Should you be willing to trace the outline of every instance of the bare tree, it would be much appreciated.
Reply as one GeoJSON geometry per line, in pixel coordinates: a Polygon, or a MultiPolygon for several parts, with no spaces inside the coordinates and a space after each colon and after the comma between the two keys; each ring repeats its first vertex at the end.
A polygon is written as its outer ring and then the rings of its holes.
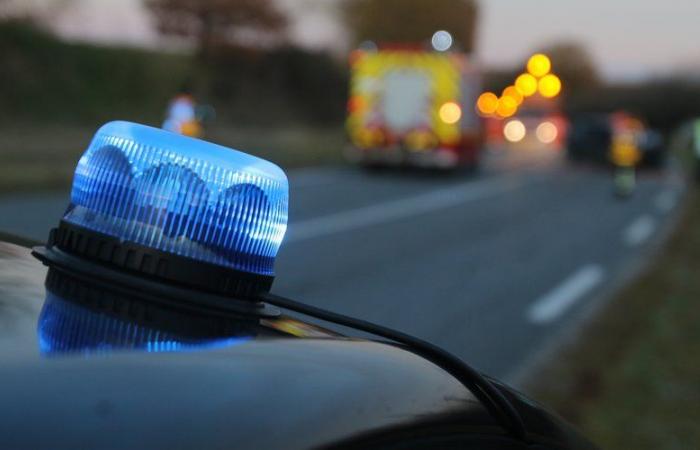
{"type": "Polygon", "coordinates": [[[343,11],[345,21],[357,44],[365,40],[391,42],[419,42],[429,39],[435,31],[442,29],[449,31],[457,43],[464,51],[470,52],[474,49],[478,10],[475,0],[345,0],[343,11]]]}
{"type": "Polygon", "coordinates": [[[542,52],[548,55],[552,62],[552,70],[560,77],[567,87],[567,90],[576,91],[597,87],[601,82],[601,80],[598,68],[589,52],[583,44],[573,41],[563,41],[542,49],[542,52]]]}
{"type": "Polygon", "coordinates": [[[266,33],[272,35],[279,35],[287,25],[287,18],[276,8],[270,0],[146,0],[146,5],[153,14],[157,27],[162,34],[185,37],[195,41],[201,56],[205,57],[210,54],[211,49],[216,45],[235,42],[241,38],[241,33],[247,32],[266,33]]]}
{"type": "Polygon", "coordinates": [[[42,25],[49,25],[56,17],[64,12],[74,3],[73,0],[46,0],[42,1],[34,0],[0,0],[0,21],[5,20],[22,20],[31,22],[42,25]]]}

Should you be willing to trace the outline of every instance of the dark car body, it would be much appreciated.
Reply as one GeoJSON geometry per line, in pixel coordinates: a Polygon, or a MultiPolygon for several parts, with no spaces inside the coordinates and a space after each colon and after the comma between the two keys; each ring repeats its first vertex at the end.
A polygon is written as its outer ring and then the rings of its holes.
{"type": "Polygon", "coordinates": [[[666,143],[663,135],[658,130],[648,129],[643,132],[639,145],[642,154],[642,158],[641,162],[642,166],[652,168],[660,168],[665,165],[667,158],[666,143]]]}
{"type": "Polygon", "coordinates": [[[574,161],[582,161],[603,164],[609,164],[609,154],[613,136],[614,133],[609,115],[605,114],[587,114],[572,117],[569,132],[567,136],[567,156],[574,161]]]}
{"type": "Polygon", "coordinates": [[[322,328],[284,315],[225,326],[214,317],[173,313],[141,303],[98,280],[75,281],[70,274],[53,272],[32,256],[30,248],[0,240],[0,399],[0,437],[4,448],[130,448],[250,448],[254,449],[341,448],[592,448],[589,444],[558,418],[504,385],[497,385],[521,415],[527,431],[525,439],[515,439],[499,424],[486,404],[443,369],[399,345],[344,337],[322,328]]]}
{"type": "MultiPolygon", "coordinates": [[[[571,120],[571,124],[567,139],[567,156],[573,161],[609,165],[610,161],[610,153],[614,138],[617,132],[614,114],[591,114],[576,114],[571,120]]],[[[661,168],[665,164],[667,156],[666,147],[663,135],[657,130],[645,128],[638,133],[637,144],[640,154],[639,166],[646,168],[661,168]]]]}

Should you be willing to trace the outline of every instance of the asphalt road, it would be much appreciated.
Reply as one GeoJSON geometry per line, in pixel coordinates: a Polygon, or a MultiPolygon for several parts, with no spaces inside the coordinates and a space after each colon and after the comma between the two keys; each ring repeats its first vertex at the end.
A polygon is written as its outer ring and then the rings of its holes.
{"type": "MultiPolygon", "coordinates": [[[[631,267],[648,257],[654,242],[675,212],[683,187],[679,178],[668,172],[643,174],[634,197],[622,201],[612,196],[611,177],[605,171],[566,165],[553,152],[542,151],[492,154],[479,174],[436,175],[391,172],[369,173],[353,168],[312,169],[290,173],[290,226],[276,265],[277,278],[272,291],[320,306],[391,326],[446,347],[487,373],[510,380],[578,321],[599,299],[629,273],[631,267]]],[[[64,192],[0,197],[0,230],[43,240],[62,213],[68,197],[64,192]]]]}

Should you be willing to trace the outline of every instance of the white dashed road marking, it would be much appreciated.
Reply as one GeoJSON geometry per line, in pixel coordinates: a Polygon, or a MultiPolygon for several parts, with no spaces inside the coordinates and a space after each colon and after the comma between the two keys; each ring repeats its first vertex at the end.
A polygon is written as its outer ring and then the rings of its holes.
{"type": "Polygon", "coordinates": [[[546,324],[560,317],[582,297],[588,292],[601,283],[604,277],[604,270],[600,265],[594,264],[590,264],[580,268],[551,291],[532,304],[528,311],[528,318],[532,323],[539,324],[546,324]]]}
{"type": "Polygon", "coordinates": [[[651,215],[643,215],[634,220],[623,232],[623,240],[625,244],[632,247],[642,244],[650,238],[656,228],[656,221],[651,215]]]}

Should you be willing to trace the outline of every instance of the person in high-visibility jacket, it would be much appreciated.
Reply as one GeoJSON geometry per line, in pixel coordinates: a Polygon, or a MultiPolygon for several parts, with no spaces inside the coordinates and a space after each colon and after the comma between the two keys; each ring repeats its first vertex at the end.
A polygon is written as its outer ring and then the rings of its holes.
{"type": "Polygon", "coordinates": [[[611,160],[616,167],[631,168],[635,167],[639,162],[641,158],[641,153],[638,146],[635,133],[631,132],[624,132],[613,136],[611,148],[611,160]]]}
{"type": "Polygon", "coordinates": [[[623,196],[628,196],[634,191],[636,184],[636,166],[640,161],[642,156],[638,144],[638,138],[639,130],[633,127],[615,132],[612,139],[610,151],[610,157],[611,161],[615,167],[614,179],[616,194],[623,196]]]}
{"type": "Polygon", "coordinates": [[[203,133],[203,129],[201,124],[196,115],[196,104],[194,98],[189,89],[185,87],[172,99],[168,107],[165,121],[162,126],[163,129],[180,134],[193,137],[201,137],[203,133]]]}

